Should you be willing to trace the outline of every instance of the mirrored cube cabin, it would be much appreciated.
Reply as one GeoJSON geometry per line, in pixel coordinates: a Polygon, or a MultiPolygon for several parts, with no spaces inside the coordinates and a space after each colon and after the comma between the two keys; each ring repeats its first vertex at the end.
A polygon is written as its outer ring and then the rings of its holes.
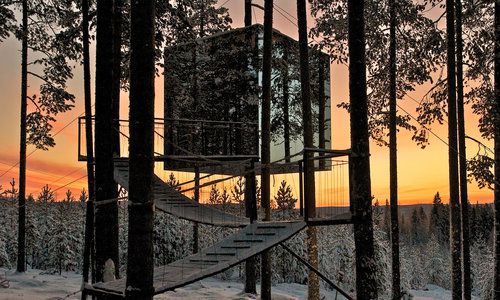
{"type": "MultiPolygon", "coordinates": [[[[218,174],[238,174],[243,166],[236,167],[236,162],[260,157],[260,130],[262,126],[261,111],[263,26],[257,24],[252,26],[230,30],[165,49],[164,58],[165,101],[164,106],[164,149],[165,155],[164,166],[166,170],[192,171],[195,166],[202,172],[218,174]]],[[[299,160],[302,156],[292,156],[303,149],[303,131],[300,77],[299,49],[297,41],[275,30],[273,34],[273,45],[271,101],[271,162],[283,159],[278,166],[272,168],[272,173],[283,173],[296,172],[297,164],[290,163],[299,160]]],[[[312,115],[314,134],[314,145],[320,148],[330,149],[331,134],[330,109],[330,75],[328,55],[310,48],[309,56],[310,66],[312,115]]]]}

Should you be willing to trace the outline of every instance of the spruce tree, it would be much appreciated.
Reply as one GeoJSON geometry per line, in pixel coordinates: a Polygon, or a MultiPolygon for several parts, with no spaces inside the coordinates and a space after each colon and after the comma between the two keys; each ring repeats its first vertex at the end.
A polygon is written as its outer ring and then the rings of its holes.
{"type": "Polygon", "coordinates": [[[235,184],[231,189],[230,194],[231,192],[231,201],[236,204],[238,204],[242,209],[244,205],[245,186],[245,182],[241,176],[239,176],[235,184]]]}
{"type": "Polygon", "coordinates": [[[216,186],[214,184],[211,188],[209,196],[208,202],[213,205],[222,203],[221,202],[220,197],[220,193],[216,186]]]}
{"type": "Polygon", "coordinates": [[[284,179],[280,185],[278,189],[277,193],[274,198],[278,209],[282,211],[282,212],[286,211],[290,211],[294,209],[297,200],[293,195],[291,187],[287,183],[284,179]]]}
{"type": "Polygon", "coordinates": [[[7,250],[7,236],[6,232],[7,228],[1,221],[0,223],[0,267],[10,269],[11,266],[9,256],[7,250]]]}

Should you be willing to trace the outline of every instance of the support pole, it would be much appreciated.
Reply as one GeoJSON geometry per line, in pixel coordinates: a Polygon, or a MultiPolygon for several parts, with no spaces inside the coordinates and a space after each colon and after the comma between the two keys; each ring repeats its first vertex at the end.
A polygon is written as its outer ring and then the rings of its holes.
{"type": "MultiPolygon", "coordinates": [[[[257,219],[256,187],[255,172],[249,172],[250,170],[254,170],[254,162],[253,159],[249,167],[247,167],[245,174],[245,202],[246,216],[250,218],[250,222],[254,223],[257,219]]],[[[245,285],[244,292],[246,293],[257,294],[256,285],[256,265],[255,256],[246,260],[245,265],[245,285]]]]}
{"type": "MultiPolygon", "coordinates": [[[[200,193],[199,189],[200,181],[200,176],[199,167],[195,167],[195,174],[194,183],[195,187],[194,192],[194,201],[198,203],[199,203],[199,199],[200,193]]],[[[196,222],[194,222],[193,227],[193,253],[195,253],[199,252],[199,224],[196,222]]]]}
{"type": "Polygon", "coordinates": [[[250,218],[250,222],[253,223],[257,220],[257,214],[256,191],[256,175],[254,170],[255,162],[252,160],[250,164],[246,169],[245,176],[245,203],[246,217],[250,218]]]}
{"type": "Polygon", "coordinates": [[[280,243],[280,246],[288,252],[308,268],[315,273],[322,279],[329,284],[332,288],[336,290],[347,299],[349,300],[353,300],[354,298],[348,294],[348,293],[343,290],[327,277],[314,267],[308,262],[297,254],[287,246],[283,243],[280,243]]]}

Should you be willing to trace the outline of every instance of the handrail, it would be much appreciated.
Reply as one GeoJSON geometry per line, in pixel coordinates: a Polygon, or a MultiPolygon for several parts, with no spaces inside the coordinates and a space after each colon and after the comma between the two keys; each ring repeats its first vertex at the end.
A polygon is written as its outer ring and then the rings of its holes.
{"type": "Polygon", "coordinates": [[[183,118],[179,119],[165,118],[166,119],[161,119],[163,120],[173,122],[177,122],[196,123],[210,123],[221,124],[219,123],[226,124],[233,124],[250,125],[257,126],[260,124],[257,122],[251,122],[231,121],[227,121],[223,120],[219,121],[215,120],[192,119],[187,119],[183,118]]]}
{"type": "Polygon", "coordinates": [[[338,154],[342,156],[350,155],[352,154],[352,150],[350,149],[333,149],[315,148],[304,148],[304,152],[310,152],[335,154],[338,154]]]}
{"type": "MultiPolygon", "coordinates": [[[[310,218],[308,209],[310,199],[304,194],[306,182],[305,174],[308,174],[308,168],[311,168],[315,171],[319,169],[320,171],[330,167],[348,166],[350,172],[351,168],[351,164],[350,159],[353,155],[352,151],[349,149],[340,150],[316,148],[304,148],[303,153],[303,158],[299,162],[299,196],[300,214],[304,219],[305,222],[310,226],[351,223],[353,218],[343,219],[329,219],[315,220],[314,218],[310,218]],[[334,158],[346,156],[348,160],[333,160],[334,158]],[[340,163],[335,165],[326,164],[327,161],[340,163]],[[319,166],[315,166],[314,161],[317,161],[319,166]],[[319,155],[313,157],[314,153],[318,153],[319,155]],[[303,163],[306,162],[311,162],[311,165],[303,163]]],[[[351,194],[351,186],[349,180],[349,194],[351,194]]],[[[352,208],[351,203],[350,206],[352,208]]]]}
{"type": "MultiPolygon", "coordinates": [[[[215,120],[193,119],[189,119],[181,118],[177,119],[171,118],[163,118],[155,117],[154,120],[155,120],[154,124],[165,124],[167,120],[168,121],[172,122],[173,121],[191,123],[205,123],[226,124],[235,124],[248,125],[257,126],[260,124],[257,122],[253,122],[231,121],[227,121],[223,120],[219,121],[215,120]]],[[[114,119],[115,121],[129,123],[129,120],[125,119],[114,119]]],[[[78,118],[81,119],[85,120],[85,115],[78,118]]],[[[91,116],[91,120],[95,121],[95,116],[91,116]]]]}
{"type": "MultiPolygon", "coordinates": [[[[162,139],[177,150],[183,152],[176,155],[175,151],[171,153],[165,148],[166,153],[161,153],[155,152],[155,159],[164,161],[168,157],[173,158],[177,156],[181,159],[183,155],[197,156],[203,160],[219,164],[221,160],[225,160],[223,156],[227,154],[228,157],[237,157],[236,153],[240,154],[245,153],[242,158],[256,160],[257,146],[251,146],[256,149],[250,153],[245,150],[240,153],[237,144],[237,137],[232,136],[240,132],[246,135],[249,134],[258,138],[258,123],[252,122],[221,121],[209,120],[174,119],[170,118],[165,119],[155,118],[155,125],[159,125],[164,128],[172,128],[178,135],[179,131],[191,136],[191,140],[195,140],[201,137],[203,139],[207,136],[214,137],[219,139],[223,138],[229,140],[224,142],[224,146],[218,145],[217,141],[210,141],[210,144],[205,145],[204,141],[201,147],[190,144],[186,147],[182,144],[173,143],[170,130],[168,138],[158,131],[158,126],[155,126],[154,134],[162,139]],[[222,136],[218,133],[218,129],[224,132],[222,136]],[[207,152],[205,146],[211,145],[207,152]],[[199,127],[201,131],[194,129],[199,127]],[[190,149],[193,145],[196,149],[190,149]]],[[[78,141],[78,160],[83,161],[86,155],[82,154],[81,143],[81,127],[86,121],[85,117],[80,117],[78,121],[79,138],[78,141]]],[[[117,119],[121,127],[128,127],[129,120],[117,119]]],[[[128,139],[128,136],[122,131],[117,129],[120,135],[128,139]]],[[[254,144],[253,140],[251,145],[259,145],[256,139],[254,144]]],[[[96,118],[92,115],[92,124],[96,118]]]]}

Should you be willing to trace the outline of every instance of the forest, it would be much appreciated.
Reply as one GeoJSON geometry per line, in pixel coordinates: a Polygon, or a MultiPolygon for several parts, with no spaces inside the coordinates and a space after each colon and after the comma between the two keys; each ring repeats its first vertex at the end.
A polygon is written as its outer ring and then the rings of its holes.
{"type": "MultiPolygon", "coordinates": [[[[70,271],[81,273],[85,209],[85,202],[88,196],[85,190],[79,195],[72,195],[69,190],[63,199],[56,199],[53,191],[46,187],[36,196],[29,195],[27,199],[29,213],[27,217],[27,263],[31,268],[41,270],[48,274],[59,274],[70,271]]],[[[447,271],[450,267],[449,227],[449,209],[437,192],[432,205],[411,205],[400,217],[402,259],[401,266],[403,291],[423,289],[430,284],[450,289],[451,277],[447,271]]],[[[471,248],[473,295],[482,299],[488,299],[492,287],[493,255],[493,214],[492,205],[486,204],[471,205],[471,248]]],[[[352,269],[354,262],[354,244],[351,225],[320,228],[318,240],[319,256],[332,258],[321,261],[320,269],[333,278],[346,290],[353,291],[355,287],[352,269]]],[[[193,228],[188,221],[183,221],[164,213],[159,213],[155,215],[154,230],[155,265],[160,266],[176,260],[193,250],[193,228]]],[[[389,297],[390,285],[390,209],[388,204],[380,205],[375,201],[374,208],[375,239],[377,250],[377,275],[379,279],[381,298],[389,297]]],[[[16,189],[13,185],[2,197],[0,244],[0,267],[9,268],[15,265],[17,221],[16,216],[16,189]]],[[[278,247],[273,250],[273,283],[307,283],[307,268],[293,261],[291,255],[278,247]]],[[[272,213],[274,219],[286,219],[298,214],[293,205],[296,200],[292,194],[286,192],[288,185],[283,181],[283,189],[273,196],[275,203],[272,213]]],[[[232,230],[201,225],[199,236],[201,248],[208,247],[228,234],[232,230]]],[[[125,272],[127,248],[126,206],[122,204],[119,209],[120,239],[120,272],[125,272]]],[[[225,192],[227,196],[211,195],[211,203],[230,209],[240,205],[238,192],[225,192]]],[[[223,280],[244,281],[243,264],[216,275],[223,280]]],[[[306,235],[300,234],[287,242],[288,246],[300,252],[306,235]]],[[[170,182],[177,181],[173,175],[170,182]]]]}
{"type": "MultiPolygon", "coordinates": [[[[27,200],[29,213],[27,217],[27,263],[31,268],[41,270],[49,274],[59,274],[63,271],[73,271],[81,274],[85,210],[85,202],[88,198],[86,191],[76,196],[67,191],[64,199],[56,199],[53,191],[45,186],[37,196],[29,195],[27,200]]],[[[436,193],[432,205],[414,205],[405,210],[400,219],[402,264],[401,269],[403,291],[422,289],[431,284],[450,289],[450,274],[446,270],[450,268],[449,226],[449,208],[436,193]]],[[[487,300],[492,287],[493,255],[493,210],[490,204],[471,204],[471,256],[473,295],[487,300]]],[[[319,256],[331,258],[321,261],[320,268],[339,283],[345,290],[354,291],[353,255],[354,245],[352,234],[353,226],[345,225],[337,227],[323,227],[319,232],[319,256]]],[[[176,260],[193,250],[193,228],[188,221],[184,221],[163,213],[155,214],[154,231],[155,265],[160,266],[176,260]]],[[[390,209],[388,203],[380,206],[377,200],[374,204],[374,220],[378,267],[377,274],[380,286],[381,299],[388,297],[391,278],[388,268],[390,264],[390,209]]],[[[15,185],[3,193],[1,214],[0,249],[0,267],[8,269],[15,265],[17,224],[15,216],[17,191],[15,185]]],[[[290,255],[278,247],[273,252],[273,283],[303,283],[307,281],[307,269],[294,261],[290,255]]],[[[273,219],[287,219],[298,214],[294,207],[296,200],[284,181],[277,194],[273,196],[273,219]]],[[[210,196],[210,203],[226,210],[237,210],[241,203],[238,188],[229,192],[225,189],[221,194],[215,188],[210,196]]],[[[127,237],[127,207],[123,204],[119,207],[120,233],[120,272],[126,271],[127,237]]],[[[199,236],[200,248],[205,248],[226,236],[232,230],[201,225],[199,236]]],[[[244,273],[242,264],[217,276],[224,280],[244,281],[244,273]]],[[[292,248],[302,252],[305,236],[301,234],[286,243],[292,248]]],[[[175,176],[171,174],[169,183],[176,184],[175,176]]]]}

